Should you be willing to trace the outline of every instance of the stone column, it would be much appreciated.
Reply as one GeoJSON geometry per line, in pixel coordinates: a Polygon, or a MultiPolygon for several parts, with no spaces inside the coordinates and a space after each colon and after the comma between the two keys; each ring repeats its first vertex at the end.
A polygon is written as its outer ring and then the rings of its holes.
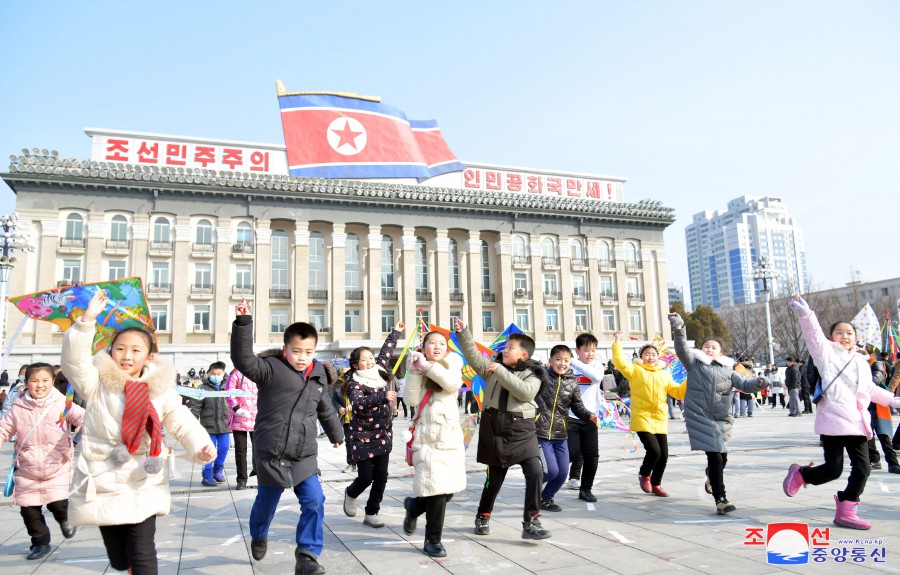
{"type": "MultiPolygon", "coordinates": [[[[230,325],[233,320],[232,309],[238,302],[231,301],[231,291],[232,287],[231,274],[232,231],[230,218],[219,218],[216,230],[216,250],[213,274],[214,280],[214,298],[211,308],[213,315],[211,319],[214,327],[214,343],[230,343],[230,325]]],[[[191,329],[193,322],[193,314],[189,309],[188,322],[188,329],[191,329]]],[[[251,313],[256,321],[257,308],[255,301],[251,307],[251,313]]]]}
{"type": "Polygon", "coordinates": [[[498,279],[493,286],[495,290],[497,303],[494,309],[499,312],[499,317],[494,318],[495,322],[499,321],[498,329],[502,329],[510,323],[515,322],[514,301],[514,279],[512,264],[512,246],[510,233],[500,232],[499,241],[495,243],[495,252],[497,256],[497,272],[494,276],[498,279]]]}
{"type": "Polygon", "coordinates": [[[596,243],[590,243],[586,246],[588,262],[588,288],[591,294],[591,303],[589,311],[590,331],[596,335],[601,330],[602,322],[602,299],[599,266],[599,249],[596,243]]]}
{"type": "Polygon", "coordinates": [[[628,300],[627,275],[625,267],[625,249],[621,242],[615,241],[613,250],[616,257],[614,283],[618,298],[617,311],[617,329],[626,333],[629,331],[628,300]]]}
{"type": "Polygon", "coordinates": [[[652,337],[654,333],[659,333],[668,341],[672,340],[671,325],[666,318],[669,311],[667,281],[667,270],[664,250],[661,245],[658,249],[648,250],[644,260],[644,267],[645,281],[651,277],[651,283],[644,286],[647,299],[647,325],[648,337],[652,337]],[[653,314],[654,322],[650,322],[650,314],[653,314]],[[652,292],[648,289],[648,285],[654,288],[652,292]]]}
{"type": "Polygon", "coordinates": [[[367,324],[368,339],[379,340],[384,336],[381,327],[381,318],[382,298],[380,277],[381,273],[381,242],[382,236],[380,226],[370,226],[367,238],[368,246],[365,261],[360,260],[364,279],[363,285],[366,290],[364,297],[364,307],[367,311],[367,324]]]}
{"type": "Polygon", "coordinates": [[[331,303],[331,326],[333,341],[337,341],[345,336],[345,254],[346,234],[344,224],[333,224],[331,248],[331,281],[329,299],[331,303]]]}
{"type": "Polygon", "coordinates": [[[293,305],[293,317],[291,323],[300,321],[309,322],[308,288],[309,282],[309,251],[310,235],[308,222],[297,220],[294,235],[294,270],[292,291],[293,305]]]}
{"type": "MultiPolygon", "coordinates": [[[[192,329],[187,317],[187,304],[190,300],[190,286],[193,278],[190,273],[189,264],[193,234],[190,217],[184,216],[176,216],[175,233],[174,259],[170,272],[170,281],[172,285],[172,291],[170,311],[170,327],[173,344],[182,344],[186,342],[186,333],[192,329]]],[[[210,310],[214,317],[226,310],[210,310]]]]}
{"type": "Polygon", "coordinates": [[[130,276],[137,276],[142,278],[145,290],[150,280],[150,272],[148,266],[149,233],[150,229],[149,222],[149,216],[146,214],[134,214],[131,225],[131,261],[130,276]]]}
{"type": "Polygon", "coordinates": [[[449,263],[449,239],[447,229],[436,230],[436,238],[434,243],[435,255],[434,284],[432,289],[435,316],[431,321],[437,325],[448,328],[450,308],[449,263]]]}
{"type": "Polygon", "coordinates": [[[574,327],[574,307],[573,302],[574,298],[572,281],[571,276],[572,272],[571,267],[571,247],[568,240],[561,237],[559,246],[560,256],[560,288],[562,305],[560,310],[559,327],[564,341],[573,341],[576,335],[574,327]],[[566,242],[564,247],[562,242],[566,242]]]}
{"type": "MultiPolygon", "coordinates": [[[[40,221],[41,227],[40,243],[37,248],[39,260],[38,279],[38,289],[45,289],[49,287],[55,287],[58,280],[57,273],[57,265],[61,258],[58,254],[59,236],[61,224],[58,219],[44,219],[40,221]]],[[[52,335],[55,330],[54,326],[48,322],[34,321],[35,344],[50,344],[52,335]]],[[[7,319],[8,324],[15,321],[15,316],[8,312],[7,319]]],[[[11,381],[15,378],[15,374],[11,374],[11,381]]],[[[18,295],[13,292],[7,295],[18,295]]]]}
{"type": "MultiPolygon", "coordinates": [[[[482,265],[480,232],[470,230],[466,247],[464,287],[463,291],[466,292],[467,304],[463,309],[468,309],[468,317],[463,318],[469,326],[477,342],[483,339],[483,327],[482,316],[483,308],[481,284],[481,277],[482,265]]],[[[456,326],[447,326],[452,330],[456,326]]],[[[500,318],[494,318],[496,323],[500,318]]]]}
{"type": "Polygon", "coordinates": [[[395,283],[401,286],[400,297],[401,320],[412,327],[418,321],[417,310],[415,272],[415,250],[416,242],[415,229],[411,227],[404,227],[401,239],[402,247],[402,254],[400,260],[400,274],[399,283],[395,278],[395,283]]]}
{"type": "Polygon", "coordinates": [[[255,318],[255,337],[257,342],[268,342],[270,338],[271,322],[271,313],[269,303],[269,290],[271,283],[271,237],[272,233],[270,220],[256,220],[256,238],[255,255],[253,275],[254,279],[254,301],[257,311],[255,318]]]}
{"type": "Polygon", "coordinates": [[[541,245],[539,237],[532,236],[530,245],[531,269],[531,284],[533,297],[532,316],[534,340],[546,340],[546,320],[544,312],[545,309],[543,291],[543,274],[541,256],[541,245]]]}
{"type": "Polygon", "coordinates": [[[98,282],[107,280],[108,276],[103,276],[102,264],[104,251],[103,250],[103,243],[106,230],[106,226],[104,222],[104,213],[99,213],[91,212],[86,226],[87,232],[85,258],[85,272],[82,280],[86,283],[98,282]]]}

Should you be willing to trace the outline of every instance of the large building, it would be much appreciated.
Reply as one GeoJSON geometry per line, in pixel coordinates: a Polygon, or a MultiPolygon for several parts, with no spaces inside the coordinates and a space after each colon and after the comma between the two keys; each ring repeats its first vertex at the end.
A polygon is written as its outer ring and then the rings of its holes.
{"type": "MultiPolygon", "coordinates": [[[[56,286],[142,276],[163,353],[173,356],[179,370],[228,359],[229,332],[235,305],[245,298],[252,302],[257,346],[264,348],[280,342],[284,327],[294,321],[308,320],[320,330],[319,353],[327,359],[361,345],[378,346],[391,326],[401,320],[411,325],[417,317],[447,327],[456,315],[469,321],[478,339],[489,342],[512,321],[534,337],[543,351],[559,341],[572,343],[579,332],[594,330],[608,349],[614,329],[644,340],[659,332],[668,339],[666,272],[662,231],[674,221],[673,210],[656,201],[624,202],[624,178],[469,164],[463,172],[444,174],[421,184],[411,181],[344,181],[288,177],[283,146],[88,129],[94,143],[91,159],[63,159],[42,152],[14,156],[3,178],[15,192],[20,225],[29,231],[35,251],[19,255],[8,293],[25,294],[56,286]]],[[[11,364],[58,358],[62,334],[49,322],[29,322],[14,348],[11,364]]],[[[19,312],[8,306],[11,319],[19,312]]]]}
{"type": "Polygon", "coordinates": [[[769,271],[777,273],[778,279],[769,282],[768,287],[775,297],[808,289],[808,278],[802,230],[788,213],[787,206],[778,197],[753,197],[745,196],[729,201],[726,211],[706,211],[695,214],[685,231],[690,282],[691,302],[693,306],[704,305],[716,308],[755,302],[760,298],[758,291],[761,287],[754,280],[754,271],[761,257],[767,258],[769,271]]]}

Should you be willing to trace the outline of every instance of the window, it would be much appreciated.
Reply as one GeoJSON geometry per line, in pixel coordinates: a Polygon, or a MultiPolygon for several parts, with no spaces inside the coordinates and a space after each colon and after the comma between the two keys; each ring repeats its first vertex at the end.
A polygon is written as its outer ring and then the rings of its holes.
{"type": "Polygon", "coordinates": [[[638,309],[630,309],[629,312],[629,327],[632,332],[642,332],[643,330],[642,310],[638,309]]]}
{"type": "Polygon", "coordinates": [[[543,280],[544,288],[544,294],[552,295],[556,295],[558,292],[558,283],[556,274],[544,274],[543,280]]]}
{"type": "Polygon", "coordinates": [[[168,320],[168,314],[166,304],[161,306],[151,306],[151,316],[154,326],[157,331],[169,331],[168,320]]]}
{"type": "Polygon", "coordinates": [[[584,274],[572,274],[573,295],[581,297],[585,297],[587,292],[586,287],[586,279],[584,274]]]}
{"type": "Polygon", "coordinates": [[[421,321],[427,326],[431,325],[430,324],[430,312],[428,311],[421,311],[420,310],[419,315],[421,317],[421,321]]]}
{"type": "Polygon", "coordinates": [[[586,259],[584,256],[584,245],[580,239],[572,239],[571,242],[571,259],[575,261],[582,261],[586,259]]]}
{"type": "Polygon", "coordinates": [[[357,291],[361,290],[360,283],[360,261],[359,238],[357,234],[347,234],[345,246],[345,289],[357,291]]]}
{"type": "Polygon", "coordinates": [[[483,331],[488,332],[494,332],[493,321],[493,311],[482,311],[482,327],[483,331]]]}
{"type": "Polygon", "coordinates": [[[197,263],[195,266],[195,275],[194,282],[197,287],[212,287],[212,282],[211,275],[212,267],[210,263],[197,263]]]}
{"type": "Polygon", "coordinates": [[[71,214],[67,217],[66,224],[66,234],[65,239],[70,239],[79,240],[83,239],[83,223],[84,221],[82,216],[78,214],[71,214]]]}
{"type": "Polygon", "coordinates": [[[638,262],[638,255],[637,246],[631,242],[627,242],[625,245],[625,253],[626,261],[631,262],[638,262]]]}
{"type": "Polygon", "coordinates": [[[194,306],[193,323],[194,331],[209,331],[210,323],[210,305],[194,306]]]}
{"type": "Polygon", "coordinates": [[[552,238],[546,237],[542,239],[541,248],[541,252],[542,258],[551,258],[555,259],[557,255],[556,243],[552,238]]]}
{"type": "Polygon", "coordinates": [[[109,265],[108,278],[109,281],[113,281],[125,278],[125,270],[126,262],[119,260],[112,260],[107,264],[109,265]]]}
{"type": "Polygon", "coordinates": [[[384,289],[391,289],[395,287],[394,280],[394,266],[393,243],[391,236],[383,235],[381,241],[381,287],[384,289]]]}
{"type": "Polygon", "coordinates": [[[395,310],[391,309],[382,309],[381,314],[381,332],[389,332],[393,329],[396,324],[395,317],[395,310]]]}
{"type": "Polygon", "coordinates": [[[455,325],[455,319],[457,318],[461,318],[461,312],[459,311],[451,311],[450,314],[450,325],[455,325]]]}
{"type": "Polygon", "coordinates": [[[611,332],[616,331],[616,321],[615,310],[611,309],[603,309],[602,312],[603,330],[611,332]]]}
{"type": "Polygon", "coordinates": [[[289,241],[286,232],[277,229],[272,235],[271,244],[271,256],[272,260],[271,279],[271,287],[274,289],[288,289],[289,284],[288,271],[289,247],[289,241]]]}
{"type": "Polygon", "coordinates": [[[279,333],[284,332],[288,325],[288,309],[272,308],[270,311],[270,333],[279,333]]]}
{"type": "Polygon", "coordinates": [[[530,331],[529,320],[529,310],[526,308],[516,308],[515,313],[515,322],[517,326],[520,329],[524,331],[530,331]]]}
{"type": "Polygon", "coordinates": [[[350,333],[362,331],[360,314],[360,310],[356,309],[345,310],[345,332],[350,333]]]}
{"type": "Polygon", "coordinates": [[[638,277],[627,277],[627,289],[629,295],[640,295],[640,281],[638,277]]]}
{"type": "Polygon", "coordinates": [[[449,251],[448,255],[449,263],[449,283],[451,292],[460,292],[460,274],[459,255],[458,244],[456,240],[451,238],[449,241],[449,251]]]}
{"type": "Polygon", "coordinates": [[[326,289],[325,276],[325,243],[323,234],[319,232],[312,232],[310,235],[309,252],[309,285],[307,289],[321,291],[326,289]]]}
{"type": "Polygon", "coordinates": [[[609,243],[601,240],[598,245],[598,257],[601,262],[607,262],[612,261],[611,255],[611,251],[609,243]]]}
{"type": "Polygon", "coordinates": [[[487,242],[483,241],[481,243],[481,260],[482,282],[482,290],[488,292],[491,290],[490,274],[491,276],[490,268],[489,251],[487,242]]]}
{"type": "Polygon", "coordinates": [[[213,242],[212,237],[213,228],[209,220],[203,219],[197,223],[195,238],[195,243],[201,245],[212,245],[213,242]]]}
{"type": "Polygon", "coordinates": [[[151,280],[152,284],[159,286],[168,286],[170,283],[169,266],[169,262],[153,262],[152,267],[151,280]]]}
{"type": "Polygon", "coordinates": [[[613,297],[613,278],[610,276],[600,276],[600,281],[601,295],[605,297],[613,297]]]}
{"type": "Polygon", "coordinates": [[[889,295],[889,289],[887,288],[882,288],[881,291],[881,295],[885,297],[889,295]]]}
{"type": "Polygon", "coordinates": [[[170,243],[170,221],[166,218],[162,217],[155,220],[153,226],[153,243],[170,243]]]}
{"type": "Polygon", "coordinates": [[[516,257],[523,257],[523,258],[527,256],[527,249],[526,245],[525,238],[521,236],[514,236],[513,239],[512,246],[513,256],[516,257]]]}
{"type": "Polygon", "coordinates": [[[546,309],[545,312],[546,323],[547,331],[559,331],[559,313],[558,309],[546,309]]]}
{"type": "Polygon", "coordinates": [[[79,283],[81,282],[81,259],[77,260],[63,260],[63,278],[68,285],[79,283]]]}
{"type": "Polygon", "coordinates": [[[321,309],[309,309],[309,323],[315,327],[317,331],[322,331],[325,327],[325,310],[321,309]]]}
{"type": "Polygon", "coordinates": [[[428,290],[428,271],[426,247],[426,243],[424,239],[420,237],[416,237],[415,252],[415,267],[416,289],[421,290],[428,290]]]}
{"type": "Polygon", "coordinates": [[[583,309],[575,309],[574,312],[575,327],[575,331],[580,332],[588,331],[589,329],[587,317],[587,310],[583,309]]]}
{"type": "Polygon", "coordinates": [[[115,241],[127,241],[127,220],[124,216],[118,215],[112,218],[111,223],[110,240],[115,241]]]}
{"type": "Polygon", "coordinates": [[[253,287],[252,272],[252,266],[249,264],[241,264],[235,266],[235,288],[248,289],[253,287]]]}
{"type": "Polygon", "coordinates": [[[241,222],[237,225],[236,232],[236,239],[235,244],[245,246],[253,246],[253,231],[251,225],[247,222],[241,222]]]}
{"type": "Polygon", "coordinates": [[[523,273],[514,273],[514,290],[519,293],[519,290],[526,291],[528,287],[527,274],[523,273]]]}

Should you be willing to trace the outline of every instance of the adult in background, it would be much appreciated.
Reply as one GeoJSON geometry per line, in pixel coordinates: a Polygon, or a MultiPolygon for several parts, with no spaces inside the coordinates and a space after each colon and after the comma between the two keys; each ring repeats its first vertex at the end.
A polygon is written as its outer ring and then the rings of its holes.
{"type": "Polygon", "coordinates": [[[811,396],[811,390],[807,376],[808,364],[806,361],[800,358],[798,363],[800,375],[800,398],[803,404],[803,409],[802,413],[807,414],[813,414],[811,396]]]}
{"type": "MultiPolygon", "coordinates": [[[[876,437],[881,446],[890,473],[900,473],[900,466],[890,438],[893,432],[892,423],[889,407],[879,406],[874,403],[870,403],[868,409],[870,415],[873,437],[868,440],[869,461],[871,469],[882,469],[876,442],[876,437]]],[[[867,343],[866,350],[873,381],[876,386],[886,390],[890,389],[887,383],[887,372],[885,364],[877,358],[875,350],[867,343]]]]}
{"type": "Polygon", "coordinates": [[[796,364],[792,355],[785,358],[787,366],[785,376],[785,385],[787,389],[789,397],[788,406],[789,412],[789,416],[793,417],[801,415],[799,404],[800,380],[800,375],[799,368],[796,364]]]}

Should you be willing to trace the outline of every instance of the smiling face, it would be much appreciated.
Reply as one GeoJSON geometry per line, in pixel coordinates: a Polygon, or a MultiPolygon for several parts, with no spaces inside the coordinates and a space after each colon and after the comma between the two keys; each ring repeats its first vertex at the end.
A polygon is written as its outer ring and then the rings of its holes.
{"type": "Polygon", "coordinates": [[[283,347],[283,357],[291,367],[298,371],[305,371],[313,362],[317,344],[317,340],[311,337],[305,338],[295,336],[283,347]]]}
{"type": "Polygon", "coordinates": [[[116,338],[110,350],[110,356],[119,368],[132,378],[139,378],[146,364],[153,360],[154,355],[151,351],[146,337],[137,331],[126,331],[119,334],[116,338]]]}
{"type": "Polygon", "coordinates": [[[360,352],[358,363],[351,366],[358,370],[365,370],[373,368],[376,364],[375,356],[371,350],[365,349],[360,352]]]}
{"type": "Polygon", "coordinates": [[[653,366],[657,364],[659,357],[658,351],[652,347],[646,347],[641,353],[641,359],[644,364],[649,366],[653,366]]]}
{"type": "Polygon", "coordinates": [[[857,339],[855,330],[851,323],[841,322],[835,325],[831,333],[831,337],[832,341],[840,344],[844,349],[848,351],[856,347],[857,339]]]}
{"type": "Polygon", "coordinates": [[[444,358],[447,354],[449,350],[446,338],[442,335],[438,333],[431,333],[428,336],[422,347],[422,352],[426,359],[430,361],[437,361],[444,358]]]}
{"type": "Polygon", "coordinates": [[[721,346],[718,341],[712,340],[707,340],[703,342],[701,349],[702,352],[710,357],[714,360],[718,359],[722,354],[722,350],[721,346]]]}
{"type": "Polygon", "coordinates": [[[53,383],[54,377],[51,369],[39,369],[32,373],[26,382],[26,387],[30,396],[35,399],[41,399],[47,397],[53,388],[53,383]]]}
{"type": "Polygon", "coordinates": [[[559,375],[564,375],[569,371],[572,360],[572,356],[569,352],[562,351],[555,354],[550,358],[549,365],[554,372],[559,375]]]}
{"type": "Polygon", "coordinates": [[[593,344],[589,344],[576,348],[576,353],[579,359],[582,363],[590,365],[595,360],[596,354],[597,346],[593,344]]]}

